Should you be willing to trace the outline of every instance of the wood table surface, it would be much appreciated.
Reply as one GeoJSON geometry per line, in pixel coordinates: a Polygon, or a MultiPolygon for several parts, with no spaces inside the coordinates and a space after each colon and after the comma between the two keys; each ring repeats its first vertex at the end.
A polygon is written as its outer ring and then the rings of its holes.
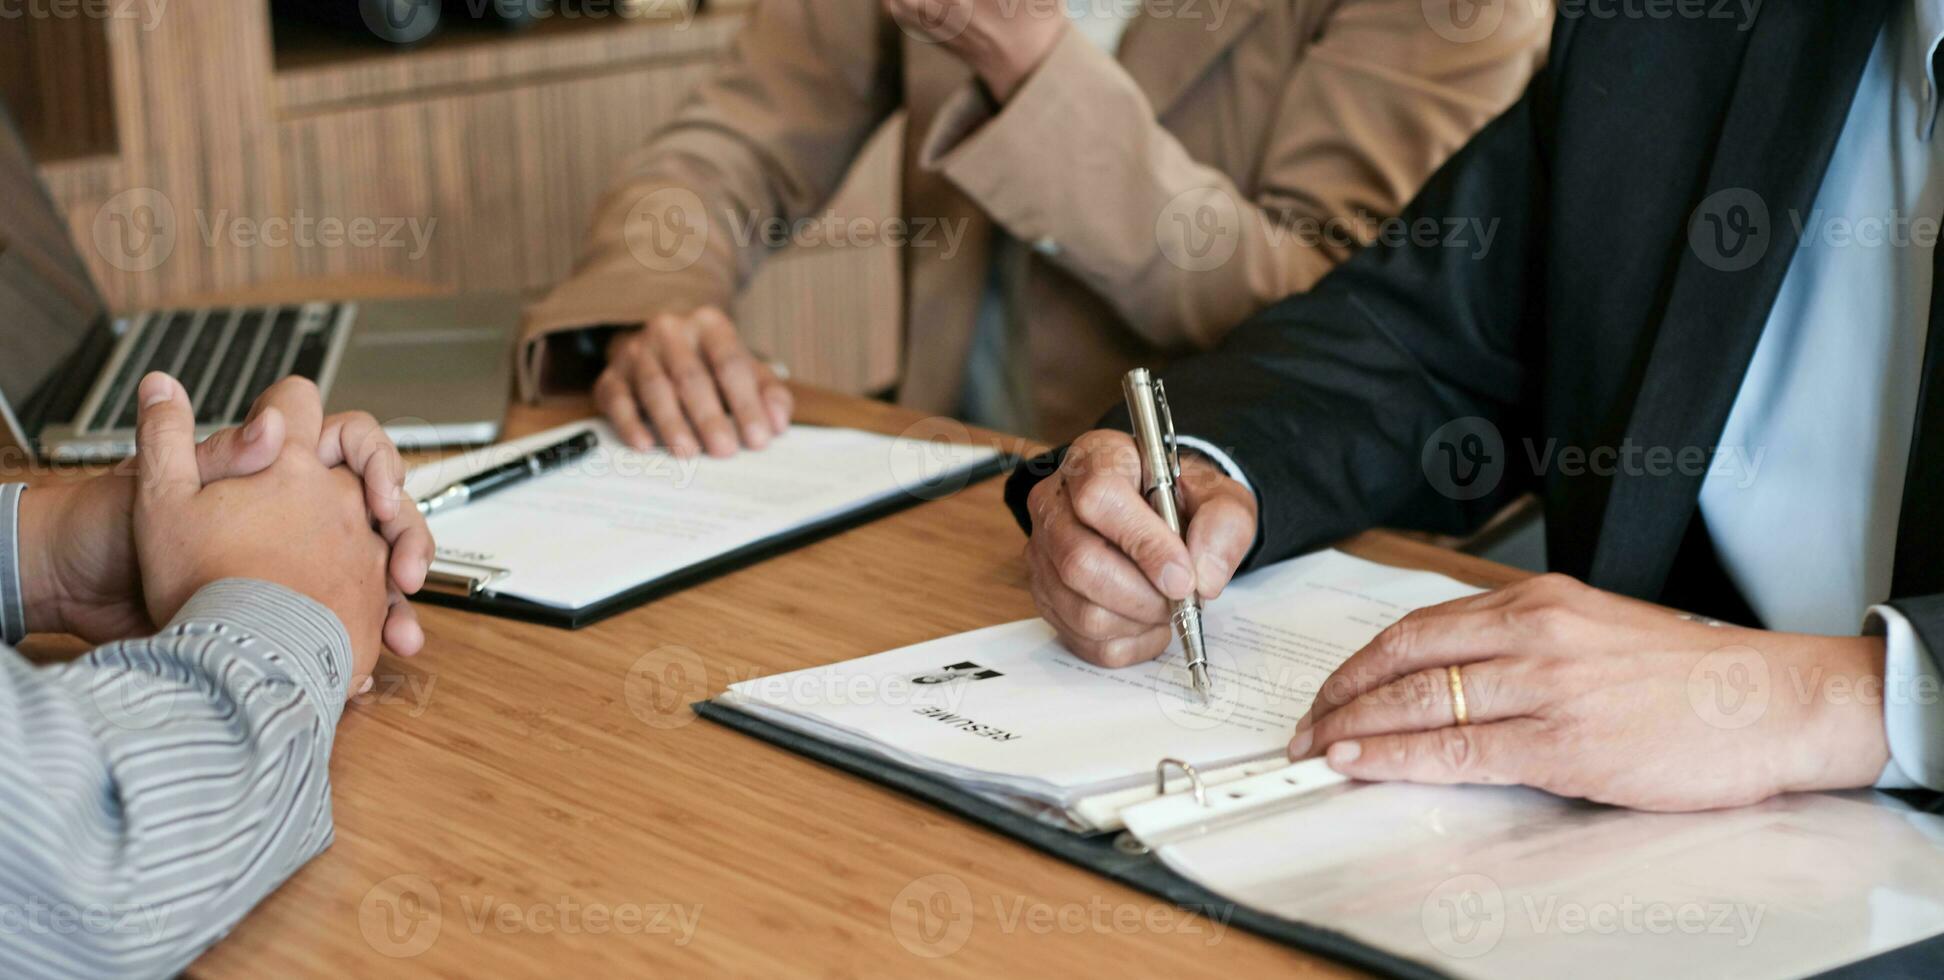
{"type": "MultiPolygon", "coordinates": [[[[373,690],[346,709],[332,758],[336,844],[299,871],[191,969],[194,977],[325,976],[874,976],[918,973],[983,978],[1014,975],[1327,976],[1351,971],[1152,898],[900,794],[695,717],[686,705],[740,680],[856,657],[1032,615],[1016,529],[994,479],[701,584],[577,632],[421,605],[428,647],[415,658],[384,657],[373,690]]],[[[1373,560],[1442,572],[1482,586],[1508,583],[1524,573],[1380,531],[1344,543],[1344,550],[1373,560]]],[[[894,433],[931,433],[955,425],[874,402],[799,387],[800,420],[894,433]]],[[[512,409],[509,438],[589,414],[584,399],[512,409]]],[[[977,432],[1016,452],[1031,445],[977,432]]]]}

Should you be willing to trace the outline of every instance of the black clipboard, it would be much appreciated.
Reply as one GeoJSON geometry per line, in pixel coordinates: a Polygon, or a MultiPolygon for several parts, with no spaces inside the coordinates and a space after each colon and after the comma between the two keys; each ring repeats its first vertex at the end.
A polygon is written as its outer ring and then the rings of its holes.
{"type": "MultiPolygon", "coordinates": [[[[913,796],[1049,854],[1182,907],[1201,910],[1220,909],[1228,922],[1264,938],[1383,976],[1411,980],[1447,979],[1451,975],[1420,961],[1401,956],[1330,929],[1261,912],[1227,899],[1176,873],[1152,854],[1123,851],[1106,835],[1085,835],[1057,828],[977,796],[914,767],[799,733],[719,701],[709,700],[691,705],[698,716],[841,770],[913,796]]],[[[1944,975],[1944,934],[1819,974],[1821,978],[1931,980],[1944,975]]],[[[1912,795],[1896,795],[1928,811],[1944,813],[1944,796],[1927,793],[1912,795]]]]}
{"type": "Polygon", "coordinates": [[[414,597],[415,601],[562,628],[579,629],[670,594],[877,519],[946,496],[1012,469],[1019,461],[1018,455],[1002,453],[971,466],[944,472],[924,484],[862,506],[752,542],[706,560],[648,580],[595,603],[573,609],[551,606],[487,591],[464,593],[425,589],[414,597]]]}

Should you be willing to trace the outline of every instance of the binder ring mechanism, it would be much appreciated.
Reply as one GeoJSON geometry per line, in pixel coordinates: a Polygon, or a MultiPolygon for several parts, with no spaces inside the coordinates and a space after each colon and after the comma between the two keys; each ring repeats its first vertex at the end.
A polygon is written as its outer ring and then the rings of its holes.
{"type": "Polygon", "coordinates": [[[1200,805],[1204,807],[1209,806],[1206,786],[1203,779],[1194,766],[1183,760],[1172,758],[1164,758],[1158,762],[1156,769],[1156,796],[1166,795],[1167,770],[1171,766],[1178,768],[1189,778],[1194,799],[1200,805]]]}
{"type": "MultiPolygon", "coordinates": [[[[1191,764],[1183,760],[1174,758],[1164,758],[1157,763],[1155,792],[1157,797],[1167,796],[1167,773],[1170,766],[1180,769],[1190,780],[1192,795],[1198,805],[1205,808],[1209,806],[1206,783],[1197,769],[1191,764]]],[[[1144,855],[1150,852],[1149,847],[1130,831],[1123,830],[1115,839],[1113,845],[1118,852],[1131,855],[1144,855]]]]}

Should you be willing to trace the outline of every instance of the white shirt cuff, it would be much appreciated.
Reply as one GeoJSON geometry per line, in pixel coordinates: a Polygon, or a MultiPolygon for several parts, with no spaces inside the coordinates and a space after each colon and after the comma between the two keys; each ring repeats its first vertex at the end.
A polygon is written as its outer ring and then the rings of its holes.
{"type": "Polygon", "coordinates": [[[1944,788],[1944,706],[1940,706],[1940,692],[1944,692],[1944,674],[1908,619],[1892,607],[1880,605],[1870,608],[1865,630],[1885,636],[1886,652],[1883,704],[1884,722],[1891,759],[1876,785],[1879,789],[1944,788]]]}
{"type": "Polygon", "coordinates": [[[1227,453],[1208,442],[1193,436],[1177,435],[1175,439],[1178,448],[1192,450],[1212,460],[1231,478],[1242,484],[1252,496],[1256,493],[1250,482],[1239,467],[1227,453]]]}
{"type": "Polygon", "coordinates": [[[0,484],[0,644],[11,646],[18,643],[26,633],[26,619],[22,599],[24,588],[20,573],[18,512],[24,484],[0,484]]]}

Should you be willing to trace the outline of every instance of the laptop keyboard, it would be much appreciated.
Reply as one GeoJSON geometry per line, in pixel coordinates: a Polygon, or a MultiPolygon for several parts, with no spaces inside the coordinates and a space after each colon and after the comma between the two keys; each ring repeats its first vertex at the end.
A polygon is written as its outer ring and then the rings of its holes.
{"type": "Polygon", "coordinates": [[[221,361],[215,370],[209,389],[197,407],[196,421],[200,425],[216,423],[219,414],[226,413],[231,399],[237,388],[244,369],[249,364],[262,328],[264,313],[259,310],[240,311],[234,318],[236,325],[221,361]]]}
{"type": "Polygon", "coordinates": [[[304,310],[294,307],[190,310],[155,313],[148,318],[87,424],[87,431],[133,428],[139,404],[132,394],[138,380],[152,370],[175,374],[189,393],[198,425],[228,425],[240,420],[259,396],[275,381],[292,373],[318,382],[338,331],[341,307],[331,305],[314,329],[300,331],[304,310]]]}

